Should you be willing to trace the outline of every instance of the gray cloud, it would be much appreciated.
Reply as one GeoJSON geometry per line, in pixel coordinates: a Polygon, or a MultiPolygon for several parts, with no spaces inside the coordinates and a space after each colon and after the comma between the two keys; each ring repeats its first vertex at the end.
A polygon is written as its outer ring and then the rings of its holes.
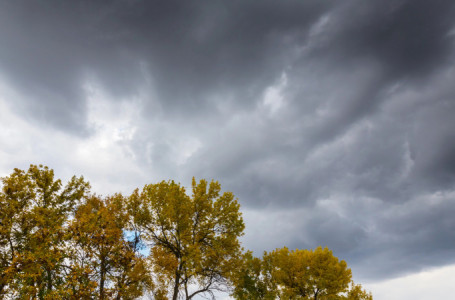
{"type": "MultiPolygon", "coordinates": [[[[119,1],[108,3],[101,1],[0,1],[0,79],[18,95],[14,100],[6,100],[14,113],[38,130],[64,135],[54,147],[40,145],[37,152],[56,151],[58,165],[64,165],[71,147],[68,141],[71,137],[75,146],[92,149],[94,158],[84,163],[86,156],[78,154],[76,169],[83,174],[86,166],[96,179],[107,186],[134,187],[150,180],[173,178],[187,185],[192,176],[218,179],[224,188],[237,194],[246,212],[247,230],[245,245],[258,253],[285,245],[302,248],[326,244],[365,278],[384,278],[452,262],[454,224],[450,218],[454,209],[455,152],[453,115],[455,111],[454,66],[455,5],[450,1],[286,1],[279,4],[274,1],[119,1]],[[108,168],[109,162],[116,162],[116,168],[108,168]],[[131,166],[127,177],[120,174],[131,166]],[[104,143],[116,149],[105,149],[104,143]]],[[[22,158],[26,159],[54,156],[48,153],[22,158]]],[[[11,146],[5,141],[1,146],[11,155],[11,146]]]]}

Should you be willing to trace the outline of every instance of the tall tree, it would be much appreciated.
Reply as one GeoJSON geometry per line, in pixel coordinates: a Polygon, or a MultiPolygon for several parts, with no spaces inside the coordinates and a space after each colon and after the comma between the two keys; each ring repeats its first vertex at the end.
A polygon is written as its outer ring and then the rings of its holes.
{"type": "Polygon", "coordinates": [[[74,177],[63,187],[60,179],[54,179],[54,171],[46,167],[31,165],[27,171],[16,169],[11,175],[1,179],[0,208],[0,298],[29,299],[136,299],[148,291],[157,300],[193,299],[196,295],[214,296],[214,290],[225,290],[234,285],[233,296],[237,299],[372,300],[372,295],[351,281],[351,272],[344,261],[338,260],[329,249],[319,247],[314,250],[290,250],[286,247],[267,253],[260,259],[253,256],[251,252],[243,253],[238,238],[243,234],[244,226],[237,200],[228,192],[221,194],[219,182],[192,181],[192,195],[188,195],[182,186],[172,181],[146,185],[140,193],[137,189],[128,199],[119,194],[102,198],[89,193],[90,185],[81,178],[74,177]],[[148,244],[150,252],[147,260],[142,251],[144,243],[148,244]]]}
{"type": "Polygon", "coordinates": [[[187,195],[184,188],[173,181],[163,181],[157,184],[146,185],[140,193],[137,189],[129,198],[129,210],[133,218],[133,222],[142,234],[142,238],[150,245],[151,251],[150,256],[154,270],[155,294],[158,298],[167,295],[174,300],[179,298],[190,299],[199,294],[213,295],[213,290],[222,290],[226,288],[232,275],[238,266],[241,249],[238,238],[243,234],[244,224],[239,209],[239,205],[232,193],[226,192],[220,195],[220,183],[212,181],[209,185],[204,179],[197,183],[193,177],[192,186],[192,196],[187,195]]]}
{"type": "Polygon", "coordinates": [[[124,199],[121,195],[117,194],[103,199],[94,195],[90,196],[84,204],[78,207],[73,220],[68,228],[68,234],[70,238],[72,257],[70,261],[70,272],[66,282],[67,289],[69,296],[77,298],[120,299],[133,299],[139,297],[148,286],[150,279],[145,260],[138,252],[137,244],[124,239],[124,232],[128,220],[128,216],[124,208],[124,199]]]}
{"type": "Polygon", "coordinates": [[[2,178],[2,191],[0,195],[0,204],[2,208],[0,214],[0,265],[1,269],[0,286],[0,295],[8,295],[14,297],[33,297],[41,299],[52,297],[62,284],[65,270],[64,262],[67,257],[63,235],[68,218],[73,212],[78,203],[86,196],[89,190],[89,184],[81,178],[73,177],[63,189],[60,179],[54,180],[54,171],[47,167],[31,165],[27,172],[17,169],[9,176],[2,178]]]}

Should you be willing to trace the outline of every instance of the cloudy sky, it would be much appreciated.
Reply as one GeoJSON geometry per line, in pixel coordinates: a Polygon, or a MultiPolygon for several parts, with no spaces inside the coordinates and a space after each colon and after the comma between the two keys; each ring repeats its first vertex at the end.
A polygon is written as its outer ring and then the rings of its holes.
{"type": "Polygon", "coordinates": [[[270,0],[160,1],[121,0],[114,1],[0,0],[0,176],[7,176],[15,167],[26,169],[30,163],[49,165],[62,179],[74,175],[85,175],[97,193],[131,192],[134,188],[169,178],[189,186],[192,177],[219,180],[224,190],[233,192],[239,198],[247,228],[242,243],[257,254],[285,245],[291,248],[329,247],[352,268],[355,280],[374,291],[375,299],[432,299],[436,290],[444,297],[455,274],[455,2],[450,0],[331,1],[313,0],[274,1],[270,0]]]}

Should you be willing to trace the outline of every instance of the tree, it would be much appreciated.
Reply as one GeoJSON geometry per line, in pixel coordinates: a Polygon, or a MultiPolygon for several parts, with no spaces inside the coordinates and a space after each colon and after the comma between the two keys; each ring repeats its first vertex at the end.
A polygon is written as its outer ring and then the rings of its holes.
{"type": "Polygon", "coordinates": [[[184,187],[172,181],[146,185],[140,193],[137,189],[128,198],[118,194],[102,197],[90,193],[90,185],[81,177],[74,177],[63,187],[61,180],[54,178],[54,172],[47,167],[31,165],[27,171],[17,169],[9,176],[1,178],[0,207],[0,299],[136,299],[147,293],[157,300],[193,299],[196,295],[213,296],[216,290],[229,291],[233,286],[232,295],[237,299],[372,300],[372,295],[351,281],[351,272],[345,262],[335,257],[329,249],[319,247],[313,250],[290,250],[286,247],[264,254],[262,259],[254,257],[250,251],[243,253],[239,240],[245,229],[238,203],[231,192],[222,193],[218,182],[192,181],[192,195],[187,195],[184,187]],[[145,257],[145,243],[150,253],[145,257]]]}
{"type": "Polygon", "coordinates": [[[301,250],[297,249],[292,251],[285,247],[269,253],[265,252],[260,263],[261,270],[259,273],[259,259],[247,255],[243,267],[237,275],[236,285],[233,296],[237,299],[343,299],[343,295],[348,292],[349,283],[351,282],[351,270],[347,268],[347,264],[333,256],[332,252],[326,248],[319,247],[314,250],[301,250]]]}
{"type": "Polygon", "coordinates": [[[107,299],[133,299],[141,296],[148,287],[150,280],[146,260],[138,252],[138,244],[124,238],[124,230],[129,217],[125,211],[124,198],[119,194],[103,199],[89,193],[90,185],[81,178],[73,177],[63,189],[60,179],[54,180],[54,171],[47,167],[31,165],[27,172],[17,169],[9,176],[2,179],[2,190],[0,197],[0,298],[67,299],[89,299],[94,298],[107,299]]]}
{"type": "Polygon", "coordinates": [[[360,284],[356,284],[353,282],[351,282],[351,286],[348,292],[348,294],[346,298],[346,300],[373,300],[372,294],[371,293],[364,290],[360,284]]]}
{"type": "Polygon", "coordinates": [[[235,299],[244,300],[257,300],[266,299],[271,300],[275,299],[277,295],[275,282],[271,279],[269,266],[265,260],[264,261],[259,258],[253,256],[251,252],[247,251],[243,256],[242,260],[242,264],[238,270],[234,280],[234,286],[233,295],[235,299]]]}
{"type": "Polygon", "coordinates": [[[314,299],[323,299],[331,296],[340,295],[348,290],[348,286],[351,281],[352,274],[345,261],[343,260],[339,261],[337,257],[333,256],[332,251],[327,248],[318,247],[313,251],[309,251],[310,260],[309,269],[309,281],[308,281],[310,292],[313,295],[314,299]]]}
{"type": "Polygon", "coordinates": [[[135,228],[141,233],[141,238],[149,244],[151,252],[150,257],[153,267],[155,288],[154,293],[157,298],[165,298],[167,294],[174,300],[179,298],[190,299],[199,294],[207,294],[213,296],[213,290],[224,290],[240,262],[241,248],[238,238],[243,234],[244,225],[239,209],[239,205],[232,193],[226,192],[220,195],[220,183],[212,181],[209,185],[204,179],[197,183],[193,177],[192,186],[192,197],[186,194],[184,187],[172,181],[146,185],[140,194],[137,189],[129,199],[129,209],[135,228]]]}
{"type": "Polygon", "coordinates": [[[76,207],[89,191],[90,185],[81,178],[73,177],[62,190],[61,179],[54,180],[54,171],[47,167],[31,165],[27,172],[17,169],[9,176],[2,178],[2,191],[0,195],[0,257],[0,294],[18,298],[33,297],[41,299],[55,295],[62,284],[65,271],[64,261],[67,257],[63,236],[68,219],[76,207]]]}
{"type": "Polygon", "coordinates": [[[145,260],[137,251],[137,243],[126,241],[124,234],[125,227],[128,221],[128,216],[123,206],[124,198],[119,194],[103,199],[93,195],[89,197],[85,203],[77,208],[74,218],[69,226],[68,231],[72,245],[71,249],[72,257],[70,265],[71,272],[66,281],[68,295],[74,298],[124,299],[133,299],[141,296],[148,286],[150,279],[145,260]]]}

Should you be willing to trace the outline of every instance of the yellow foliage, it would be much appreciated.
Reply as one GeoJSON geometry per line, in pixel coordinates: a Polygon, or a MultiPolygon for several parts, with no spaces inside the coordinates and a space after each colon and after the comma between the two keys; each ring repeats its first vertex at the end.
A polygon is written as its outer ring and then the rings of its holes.
{"type": "Polygon", "coordinates": [[[221,193],[221,186],[217,181],[192,180],[191,196],[187,194],[184,187],[172,180],[146,185],[141,191],[136,190],[127,198],[118,193],[104,198],[90,193],[90,185],[81,177],[74,177],[64,186],[60,179],[55,179],[53,170],[43,166],[31,165],[27,171],[17,169],[9,176],[1,178],[2,188],[0,194],[0,299],[137,299],[147,292],[156,300],[184,298],[189,299],[202,294],[210,295],[213,290],[233,288],[233,296],[237,299],[269,299],[372,300],[372,295],[351,281],[351,271],[344,260],[338,260],[329,249],[319,247],[313,250],[290,250],[286,247],[264,254],[262,259],[254,257],[251,252],[243,252],[238,238],[243,235],[244,225],[238,201],[231,192],[221,193]],[[146,243],[151,253],[146,257],[141,250],[146,243]]]}
{"type": "Polygon", "coordinates": [[[203,179],[197,184],[193,177],[192,188],[192,196],[187,195],[184,187],[172,181],[146,185],[141,192],[136,191],[129,197],[129,211],[133,217],[135,226],[144,233],[144,238],[149,244],[151,248],[151,259],[155,274],[154,278],[156,287],[175,300],[179,294],[189,299],[198,294],[225,286],[237,266],[241,252],[241,248],[238,239],[243,233],[244,226],[239,209],[239,204],[232,194],[228,192],[220,195],[220,184],[213,181],[209,183],[203,179]],[[189,286],[197,286],[196,290],[191,290],[189,286]]]}
{"type": "Polygon", "coordinates": [[[278,299],[343,299],[343,295],[348,292],[349,284],[351,280],[351,270],[347,268],[347,264],[343,261],[339,261],[332,253],[329,249],[319,247],[314,250],[290,250],[286,247],[272,251],[269,253],[265,252],[262,260],[253,257],[249,252],[244,259],[244,265],[237,274],[237,278],[233,295],[237,299],[278,299]]]}

